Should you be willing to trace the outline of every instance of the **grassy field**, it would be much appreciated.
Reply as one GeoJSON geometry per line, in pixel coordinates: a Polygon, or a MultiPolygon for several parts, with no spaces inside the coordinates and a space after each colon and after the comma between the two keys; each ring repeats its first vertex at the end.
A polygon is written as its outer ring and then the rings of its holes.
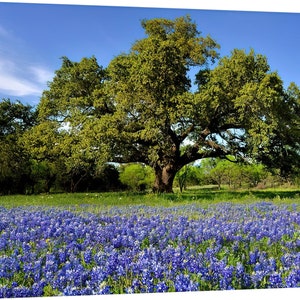
{"type": "Polygon", "coordinates": [[[69,193],[55,194],[27,195],[16,195],[0,196],[0,206],[8,208],[18,206],[72,206],[85,205],[110,206],[136,205],[159,206],[163,206],[168,207],[176,205],[197,204],[205,206],[215,203],[225,202],[242,203],[250,203],[260,201],[270,201],[276,204],[283,204],[300,203],[300,188],[282,188],[259,190],[239,190],[235,191],[226,189],[218,190],[214,187],[204,187],[202,188],[190,188],[181,193],[175,189],[174,194],[162,194],[160,195],[149,193],[118,192],[96,193],[81,193],[67,194],[69,193]]]}

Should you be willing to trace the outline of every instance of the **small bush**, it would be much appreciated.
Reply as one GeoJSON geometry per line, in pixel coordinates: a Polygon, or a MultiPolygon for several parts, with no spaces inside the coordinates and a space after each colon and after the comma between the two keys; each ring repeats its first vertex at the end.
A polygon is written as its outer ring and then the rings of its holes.
{"type": "Polygon", "coordinates": [[[154,181],[154,175],[153,171],[150,167],[140,164],[130,164],[124,166],[120,173],[120,179],[121,183],[125,185],[130,189],[134,191],[142,191],[148,188],[150,188],[154,181]]]}

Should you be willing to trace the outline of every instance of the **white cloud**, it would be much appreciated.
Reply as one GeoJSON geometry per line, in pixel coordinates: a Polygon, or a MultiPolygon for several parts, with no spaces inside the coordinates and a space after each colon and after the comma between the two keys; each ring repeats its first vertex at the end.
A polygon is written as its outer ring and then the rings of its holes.
{"type": "Polygon", "coordinates": [[[20,96],[35,95],[40,94],[41,91],[38,87],[31,83],[27,81],[17,77],[0,74],[0,92],[6,95],[15,96],[20,96]]]}
{"type": "Polygon", "coordinates": [[[23,42],[17,38],[2,26],[0,24],[0,99],[8,97],[8,98],[30,96],[41,96],[43,90],[47,88],[47,82],[53,78],[53,72],[49,71],[46,67],[40,65],[34,61],[34,57],[23,56],[24,51],[19,52],[15,49],[24,49],[24,47],[20,47],[20,43],[24,46],[23,42]]]}
{"type": "Polygon", "coordinates": [[[30,69],[33,75],[37,82],[42,83],[40,84],[44,84],[46,83],[53,78],[54,73],[40,66],[31,66],[30,69]]]}
{"type": "Polygon", "coordinates": [[[0,60],[0,93],[9,96],[18,96],[16,97],[35,95],[35,96],[40,95],[47,85],[47,82],[51,79],[52,75],[50,71],[43,67],[34,65],[28,65],[28,63],[16,62],[2,57],[0,60]]]}

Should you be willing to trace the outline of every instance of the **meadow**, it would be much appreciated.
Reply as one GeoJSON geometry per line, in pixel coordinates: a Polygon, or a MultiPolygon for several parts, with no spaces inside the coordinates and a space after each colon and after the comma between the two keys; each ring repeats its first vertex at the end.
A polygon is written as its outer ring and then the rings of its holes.
{"type": "Polygon", "coordinates": [[[30,196],[0,196],[0,298],[68,295],[88,295],[134,293],[198,291],[300,287],[300,189],[283,189],[232,191],[220,191],[208,188],[187,190],[183,193],[161,195],[133,193],[97,193],[38,195],[30,196]]]}

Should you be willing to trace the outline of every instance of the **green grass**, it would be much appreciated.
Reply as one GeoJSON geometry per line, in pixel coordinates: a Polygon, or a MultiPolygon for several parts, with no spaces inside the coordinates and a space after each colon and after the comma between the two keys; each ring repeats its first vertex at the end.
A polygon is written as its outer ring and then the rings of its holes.
{"type": "Polygon", "coordinates": [[[78,193],[70,194],[66,193],[56,194],[30,195],[18,195],[0,196],[0,206],[8,207],[21,206],[66,206],[89,205],[96,205],[100,207],[130,205],[165,206],[167,207],[177,205],[195,204],[196,203],[205,206],[215,203],[223,202],[244,203],[248,203],[260,201],[271,201],[277,204],[283,204],[300,203],[300,189],[293,188],[257,190],[239,190],[235,191],[229,190],[218,190],[213,187],[207,187],[205,188],[190,188],[182,193],[180,193],[175,189],[174,194],[162,194],[160,195],[149,193],[118,192],[104,193],[78,193]]]}

